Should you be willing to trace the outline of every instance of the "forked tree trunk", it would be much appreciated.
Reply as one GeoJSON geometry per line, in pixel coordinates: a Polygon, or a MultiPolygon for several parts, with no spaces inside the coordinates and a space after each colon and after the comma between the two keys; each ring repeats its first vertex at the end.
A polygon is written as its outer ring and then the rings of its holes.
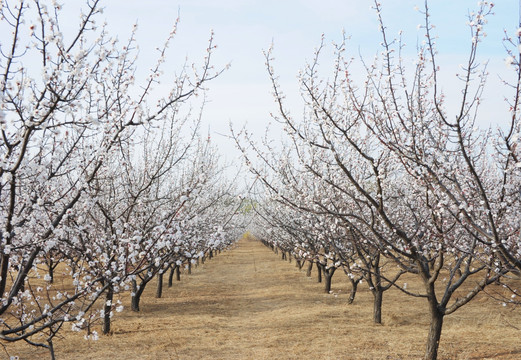
{"type": "Polygon", "coordinates": [[[163,272],[159,271],[157,275],[157,285],[155,298],[160,298],[162,297],[163,285],[163,272]]]}
{"type": "Polygon", "coordinates": [[[106,297],[105,298],[104,311],[104,315],[102,333],[106,335],[110,333],[111,327],[111,319],[110,315],[112,307],[113,295],[113,287],[109,286],[107,289],[106,297]]]}
{"type": "Polygon", "coordinates": [[[306,272],[306,276],[309,277],[311,276],[311,274],[313,266],[313,261],[309,261],[309,264],[306,272]]]}
{"type": "Polygon", "coordinates": [[[132,291],[133,293],[131,297],[131,310],[135,312],[139,312],[140,310],[140,298],[144,291],[146,283],[142,281],[138,288],[138,286],[136,280],[132,280],[132,291]]]}
{"type": "Polygon", "coordinates": [[[303,270],[302,269],[305,263],[305,260],[299,260],[297,261],[297,265],[299,269],[299,270],[303,270]]]}
{"type": "Polygon", "coordinates": [[[324,289],[326,293],[329,293],[331,290],[331,284],[333,275],[335,272],[336,268],[334,267],[332,267],[328,269],[326,269],[326,265],[324,265],[320,264],[319,268],[321,268],[325,279],[324,289]]]}

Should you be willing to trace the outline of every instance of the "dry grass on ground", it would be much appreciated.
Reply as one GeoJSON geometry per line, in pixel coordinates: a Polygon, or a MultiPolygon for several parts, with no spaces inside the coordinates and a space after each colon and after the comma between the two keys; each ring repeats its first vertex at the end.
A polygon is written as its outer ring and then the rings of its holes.
{"type": "MultiPolygon", "coordinates": [[[[383,325],[372,324],[372,297],[365,285],[361,285],[354,304],[346,305],[349,287],[345,275],[338,271],[333,278],[333,294],[323,294],[321,284],[316,283],[316,273],[309,279],[292,264],[283,261],[260,243],[249,239],[242,239],[236,247],[201,265],[171,288],[165,289],[163,299],[154,299],[155,283],[149,284],[141,303],[142,313],[124,312],[115,316],[112,336],[101,336],[99,341],[87,341],[80,335],[65,331],[63,338],[56,341],[57,359],[336,359],[418,359],[422,357],[428,329],[425,300],[408,297],[393,289],[384,294],[383,325]]],[[[489,298],[482,296],[446,319],[440,347],[440,359],[521,359],[520,330],[515,328],[521,321],[520,310],[502,306],[489,298]]],[[[22,359],[44,359],[49,357],[45,350],[36,350],[20,343],[6,347],[11,355],[17,355],[22,359]]]]}

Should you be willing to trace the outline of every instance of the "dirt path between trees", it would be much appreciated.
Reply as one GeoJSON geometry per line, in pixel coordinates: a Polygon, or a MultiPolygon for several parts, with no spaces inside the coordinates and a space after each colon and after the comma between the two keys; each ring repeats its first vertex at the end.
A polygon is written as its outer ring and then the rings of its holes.
{"type": "MultiPolygon", "coordinates": [[[[344,274],[339,271],[333,278],[333,294],[324,294],[314,271],[310,279],[296,268],[294,262],[289,264],[259,242],[244,238],[232,249],[221,254],[194,269],[191,275],[182,275],[182,281],[174,283],[172,288],[165,288],[162,299],[154,299],[155,283],[151,283],[145,291],[140,313],[124,312],[115,316],[112,336],[101,336],[99,341],[88,341],[65,330],[64,338],[56,342],[57,359],[417,359],[422,357],[428,326],[427,318],[422,312],[425,308],[424,302],[392,291],[385,294],[383,312],[383,325],[378,326],[371,323],[372,297],[366,286],[362,284],[353,306],[347,304],[349,286],[344,274]]],[[[518,341],[519,332],[505,326],[505,319],[519,323],[519,313],[514,321],[512,311],[503,310],[487,299],[477,301],[474,307],[466,307],[464,312],[448,317],[442,337],[439,359],[512,359],[520,357],[518,341]],[[483,304],[491,302],[491,311],[483,311],[483,304]],[[502,336],[498,344],[498,335],[502,336]]],[[[17,345],[8,351],[22,359],[48,359],[48,353],[17,345]]],[[[128,306],[128,294],[124,294],[122,299],[128,306]]]]}

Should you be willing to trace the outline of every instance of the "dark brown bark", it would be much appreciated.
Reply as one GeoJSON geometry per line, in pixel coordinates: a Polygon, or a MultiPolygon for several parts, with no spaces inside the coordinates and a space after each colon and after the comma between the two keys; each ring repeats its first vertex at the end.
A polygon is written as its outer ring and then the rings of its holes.
{"type": "Polygon", "coordinates": [[[381,324],[382,322],[382,308],[383,296],[383,292],[382,290],[377,288],[372,291],[374,298],[373,319],[375,324],[381,324]]]}
{"type": "Polygon", "coordinates": [[[311,276],[311,274],[313,266],[313,261],[309,261],[309,264],[306,272],[306,276],[309,277],[311,276]]]}
{"type": "Polygon", "coordinates": [[[165,275],[161,272],[158,272],[157,277],[157,285],[155,297],[157,298],[161,298],[162,297],[163,285],[163,275],[165,275]]]}
{"type": "Polygon", "coordinates": [[[316,264],[317,270],[317,282],[320,283],[322,282],[322,269],[320,265],[319,267],[319,263],[316,264]]]}
{"type": "Polygon", "coordinates": [[[52,340],[48,340],[48,349],[50,354],[51,360],[56,360],[55,352],[53,342],[52,340]]]}
{"type": "Polygon", "coordinates": [[[424,359],[427,360],[436,360],[440,341],[441,337],[444,316],[443,312],[439,310],[437,304],[433,304],[430,300],[430,315],[431,319],[428,338],[427,343],[426,351],[424,359]]]}
{"type": "Polygon", "coordinates": [[[140,310],[140,302],[141,296],[144,291],[146,283],[142,282],[141,283],[139,287],[139,289],[136,280],[132,280],[132,290],[133,294],[131,297],[131,310],[135,312],[139,312],[140,310]]]}
{"type": "Polygon", "coordinates": [[[5,291],[6,286],[6,282],[8,278],[8,274],[9,260],[10,259],[9,255],[5,254],[1,254],[0,257],[0,272],[1,276],[0,283],[0,295],[3,296],[5,291]]]}
{"type": "Polygon", "coordinates": [[[328,293],[331,291],[331,282],[332,276],[331,276],[325,272],[324,271],[324,276],[325,280],[324,285],[324,290],[327,294],[328,293]]]}
{"type": "Polygon", "coordinates": [[[176,265],[175,270],[176,268],[175,272],[176,270],[176,281],[180,281],[181,280],[180,271],[180,266],[178,265],[176,265]]]}
{"type": "Polygon", "coordinates": [[[352,304],[354,301],[356,295],[357,287],[359,283],[359,280],[350,279],[351,285],[351,290],[350,295],[348,299],[348,304],[352,304]]]}
{"type": "Polygon", "coordinates": [[[54,282],[54,267],[55,269],[54,263],[52,259],[53,258],[49,259],[48,268],[49,282],[51,284],[55,283],[54,282]]]}
{"type": "Polygon", "coordinates": [[[105,298],[104,311],[104,315],[102,333],[106,335],[110,333],[111,329],[111,320],[110,315],[112,307],[113,295],[113,289],[110,285],[107,289],[106,297],[105,298]]]}
{"type": "Polygon", "coordinates": [[[175,273],[175,266],[170,266],[170,271],[168,279],[168,286],[169,288],[173,286],[173,277],[175,273]]]}
{"type": "Polygon", "coordinates": [[[325,280],[324,287],[324,291],[328,294],[331,290],[332,277],[336,270],[336,267],[331,267],[327,270],[326,265],[321,264],[317,264],[322,271],[325,280]]]}
{"type": "Polygon", "coordinates": [[[301,270],[302,270],[303,267],[305,263],[305,260],[297,260],[297,265],[300,271],[301,270]]]}

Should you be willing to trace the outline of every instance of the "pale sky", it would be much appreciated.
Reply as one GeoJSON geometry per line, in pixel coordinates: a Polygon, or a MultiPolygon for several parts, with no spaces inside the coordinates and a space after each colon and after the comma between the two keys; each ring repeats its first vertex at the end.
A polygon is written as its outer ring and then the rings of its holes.
{"type": "MultiPolygon", "coordinates": [[[[232,144],[216,133],[228,133],[229,120],[238,128],[247,123],[249,128],[260,134],[270,121],[270,112],[276,111],[262,53],[273,41],[276,69],[295,116],[301,113],[296,76],[298,71],[312,55],[324,32],[327,44],[340,39],[343,28],[351,38],[348,49],[357,57],[359,52],[370,59],[377,53],[381,41],[375,12],[371,9],[372,1],[360,0],[172,0],[110,0],[105,3],[106,9],[104,15],[111,26],[124,38],[135,21],[139,24],[138,39],[141,46],[141,61],[151,55],[153,46],[161,45],[179,11],[181,20],[172,56],[187,57],[196,60],[201,57],[211,30],[215,31],[215,41],[218,46],[214,64],[219,67],[231,62],[231,68],[209,85],[209,101],[205,110],[204,121],[211,126],[213,140],[229,155],[234,153],[232,144]]],[[[429,6],[439,39],[438,46],[442,68],[448,79],[445,89],[449,91],[459,64],[465,63],[470,43],[470,35],[466,24],[468,12],[477,8],[477,0],[431,0],[429,6]]],[[[519,4],[514,0],[499,0],[494,8],[495,15],[489,18],[486,41],[482,44],[481,56],[483,61],[489,60],[490,78],[490,109],[496,109],[498,103],[503,107],[503,99],[497,93],[498,80],[494,73],[508,71],[503,61],[506,57],[502,42],[504,28],[513,33],[518,29],[519,4]]],[[[403,29],[410,54],[415,53],[417,43],[422,40],[423,35],[416,26],[423,22],[422,15],[415,10],[415,6],[422,8],[425,3],[420,0],[394,0],[382,2],[384,20],[393,36],[403,29]]],[[[489,110],[491,116],[496,116],[489,110]]]]}
{"type": "MultiPolygon", "coordinates": [[[[249,128],[258,133],[262,132],[270,120],[270,112],[276,111],[262,52],[273,42],[276,69],[294,115],[302,113],[299,101],[297,73],[311,57],[324,32],[327,44],[340,39],[343,29],[351,38],[347,49],[354,57],[360,53],[369,60],[381,49],[376,13],[370,8],[373,2],[366,0],[123,0],[107,0],[101,3],[106,8],[103,15],[112,34],[124,40],[129,36],[133,23],[139,23],[137,38],[140,46],[139,64],[145,71],[154,64],[156,55],[155,48],[162,45],[179,12],[181,20],[177,36],[168,55],[172,61],[164,71],[167,76],[175,71],[175,67],[187,57],[195,62],[203,57],[211,29],[215,32],[215,42],[218,46],[213,64],[220,68],[231,62],[231,68],[209,84],[208,102],[204,114],[205,130],[210,125],[213,139],[228,157],[235,156],[233,144],[218,133],[228,134],[228,121],[238,128],[247,123],[249,128]]],[[[466,24],[468,12],[477,8],[477,0],[431,0],[429,6],[439,39],[438,46],[443,73],[449,79],[444,87],[450,93],[459,64],[465,63],[470,43],[470,34],[466,24]]],[[[481,49],[480,60],[489,61],[490,77],[490,90],[484,95],[490,110],[485,111],[483,123],[498,121],[495,109],[505,107],[498,89],[497,73],[508,73],[502,41],[504,28],[513,34],[519,26],[519,3],[514,0],[498,0],[494,7],[495,15],[490,17],[486,31],[488,35],[481,49]]],[[[383,16],[390,34],[395,35],[403,29],[410,54],[415,54],[416,44],[422,40],[423,33],[416,26],[423,22],[422,15],[415,10],[415,6],[423,7],[423,0],[382,0],[383,16]]],[[[82,0],[61,0],[65,8],[76,10],[82,0]]],[[[330,55],[331,45],[326,52],[330,55]]],[[[78,18],[73,16],[70,21],[78,18]]]]}

